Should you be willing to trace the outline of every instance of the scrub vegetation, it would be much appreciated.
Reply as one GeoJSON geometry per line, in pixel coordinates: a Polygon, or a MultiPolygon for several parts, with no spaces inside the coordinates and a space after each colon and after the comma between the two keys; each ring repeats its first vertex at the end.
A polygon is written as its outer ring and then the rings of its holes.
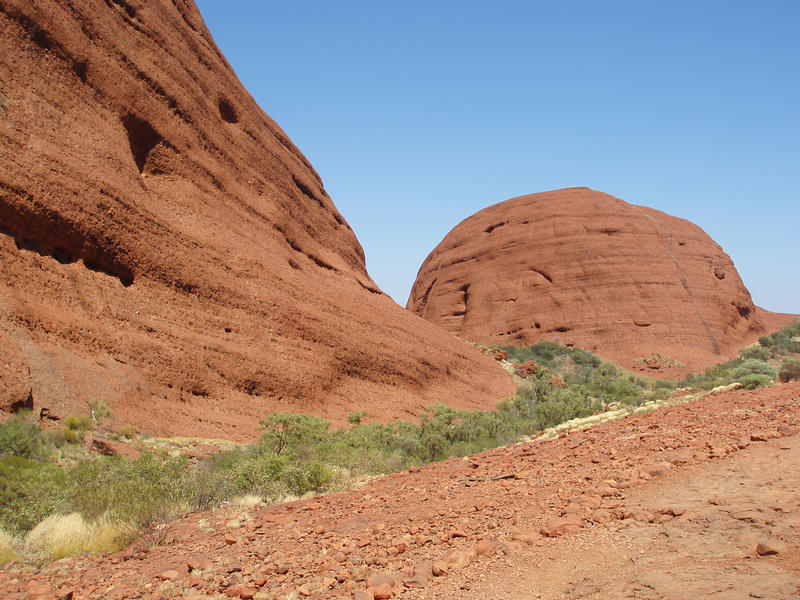
{"type": "Polygon", "coordinates": [[[116,436],[130,441],[143,452],[136,459],[91,454],[83,445],[83,438],[93,433],[112,434],[102,428],[102,421],[111,414],[100,402],[89,403],[89,414],[66,417],[60,430],[44,429],[29,415],[19,413],[0,425],[0,563],[16,559],[39,564],[83,551],[97,552],[118,550],[137,536],[155,530],[171,518],[190,510],[211,508],[223,502],[274,502],[306,495],[349,489],[365,478],[485,450],[524,439],[550,427],[611,408],[630,407],[665,398],[680,387],[698,389],[738,382],[747,387],[759,387],[776,381],[800,378],[800,361],[796,356],[800,323],[796,323],[743,350],[739,358],[686,377],[682,382],[652,379],[629,373],[582,349],[545,341],[523,348],[507,347],[509,367],[519,379],[516,395],[500,402],[493,411],[461,411],[438,403],[425,409],[417,422],[364,423],[365,413],[351,413],[347,428],[332,428],[330,422],[320,417],[283,412],[270,414],[260,421],[260,437],[252,444],[236,447],[193,462],[180,452],[171,454],[156,449],[134,426],[124,426],[116,436]]]}

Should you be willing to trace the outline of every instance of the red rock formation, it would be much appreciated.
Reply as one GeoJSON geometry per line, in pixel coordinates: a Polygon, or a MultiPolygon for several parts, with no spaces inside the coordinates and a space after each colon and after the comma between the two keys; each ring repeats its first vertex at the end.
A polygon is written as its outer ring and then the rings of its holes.
{"type": "Polygon", "coordinates": [[[85,401],[96,397],[111,406],[117,423],[132,422],[151,432],[247,437],[271,409],[311,412],[344,421],[348,412],[366,409],[369,416],[386,419],[416,415],[421,407],[437,399],[459,406],[487,407],[514,389],[506,374],[491,359],[403,310],[377,288],[366,272],[362,248],[324,189],[317,173],[284,133],[255,103],[222,57],[191,0],[84,0],[80,2],[0,0],[0,266],[0,325],[11,343],[0,346],[5,408],[31,387],[34,405],[57,409],[58,413],[85,412],[85,401]],[[30,380],[7,383],[7,372],[30,380]]]}
{"type": "Polygon", "coordinates": [[[406,308],[462,338],[485,344],[526,345],[544,338],[583,346],[628,367],[641,367],[647,358],[655,370],[673,374],[717,363],[768,330],[790,323],[791,316],[773,314],[754,305],[729,256],[696,225],[650,208],[631,205],[610,195],[584,188],[571,188],[513,198],[479,211],[456,226],[430,254],[421,267],[406,308]],[[653,353],[662,354],[653,363],[653,353]]]}

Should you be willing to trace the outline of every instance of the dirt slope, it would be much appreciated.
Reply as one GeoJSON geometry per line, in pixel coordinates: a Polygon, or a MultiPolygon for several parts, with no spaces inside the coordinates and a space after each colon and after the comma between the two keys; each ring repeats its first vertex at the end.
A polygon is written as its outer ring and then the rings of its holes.
{"type": "Polygon", "coordinates": [[[489,359],[394,304],[369,278],[359,242],[330,199],[314,169],[274,121],[257,106],[220,53],[191,0],[36,0],[0,0],[0,272],[0,409],[29,404],[59,414],[85,412],[85,402],[95,396],[111,406],[117,423],[133,422],[154,433],[247,436],[270,409],[313,412],[342,422],[350,411],[364,409],[377,419],[408,417],[436,399],[465,407],[489,407],[514,389],[509,377],[489,359]]]}
{"type": "Polygon", "coordinates": [[[486,344],[527,345],[544,338],[577,344],[631,368],[646,366],[640,360],[658,352],[681,362],[684,367],[669,368],[670,360],[650,361],[650,366],[670,376],[718,363],[758,337],[791,321],[790,317],[756,307],[728,255],[700,228],[689,222],[646,207],[635,206],[607,194],[585,188],[570,188],[513,198],[479,211],[456,226],[425,259],[408,299],[407,308],[464,339],[486,344]]]}
{"type": "Polygon", "coordinates": [[[141,544],[114,556],[63,560],[38,572],[8,566],[0,571],[0,590],[8,600],[17,600],[34,591],[51,598],[73,592],[75,599],[263,597],[366,598],[354,592],[381,586],[375,575],[394,576],[393,595],[400,598],[747,598],[798,598],[800,575],[800,435],[800,382],[756,391],[733,391],[604,424],[551,441],[525,443],[378,479],[359,490],[253,510],[225,508],[213,513],[192,514],[170,526],[165,545],[148,550],[141,544]],[[763,556],[756,551],[759,544],[777,551],[763,556]]]}

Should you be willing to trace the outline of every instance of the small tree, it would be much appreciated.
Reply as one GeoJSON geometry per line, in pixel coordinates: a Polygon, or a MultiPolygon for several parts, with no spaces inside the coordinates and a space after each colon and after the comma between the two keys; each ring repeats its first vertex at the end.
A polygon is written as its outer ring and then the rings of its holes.
{"type": "Polygon", "coordinates": [[[110,418],[113,414],[104,402],[95,398],[89,401],[88,405],[92,422],[91,432],[90,434],[93,438],[95,428],[99,427],[100,419],[110,418]]]}

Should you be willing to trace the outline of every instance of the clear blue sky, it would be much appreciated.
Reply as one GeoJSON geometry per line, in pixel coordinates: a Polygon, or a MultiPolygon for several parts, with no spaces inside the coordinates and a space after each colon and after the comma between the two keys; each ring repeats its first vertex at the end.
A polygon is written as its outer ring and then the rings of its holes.
{"type": "Polygon", "coordinates": [[[694,221],[709,233],[732,258],[757,304],[776,311],[800,313],[800,1],[550,1],[388,0],[336,1],[196,0],[217,43],[255,100],[277,121],[317,169],[339,210],[352,226],[365,250],[369,272],[381,288],[403,306],[423,259],[459,221],[486,206],[519,195],[570,186],[587,186],[694,221]]]}

